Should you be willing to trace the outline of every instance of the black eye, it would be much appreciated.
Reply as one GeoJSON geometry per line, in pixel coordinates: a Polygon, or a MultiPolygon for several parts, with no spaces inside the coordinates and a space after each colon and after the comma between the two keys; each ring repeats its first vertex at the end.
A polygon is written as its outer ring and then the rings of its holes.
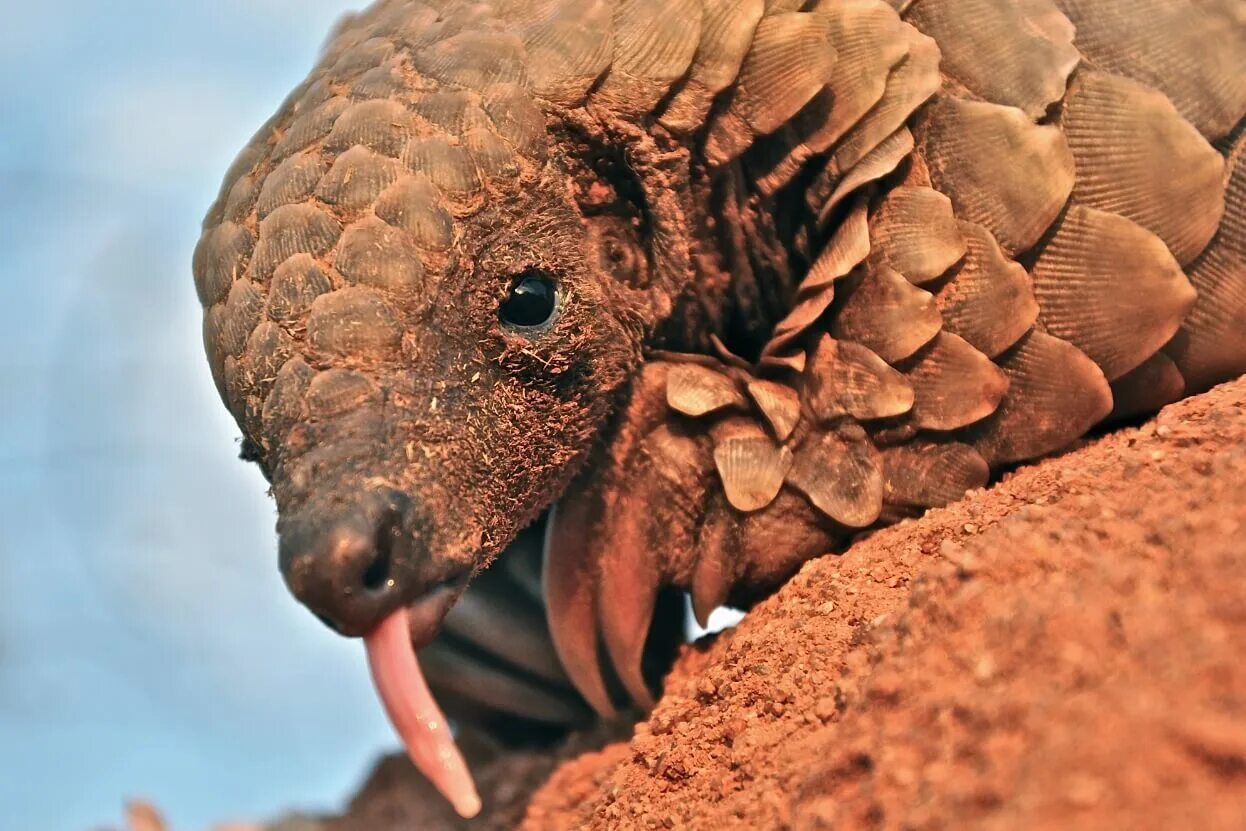
{"type": "Polygon", "coordinates": [[[530,328],[543,325],[551,319],[555,310],[557,297],[555,284],[552,275],[538,269],[530,269],[521,273],[516,279],[507,298],[503,302],[499,310],[499,316],[502,322],[515,327],[530,328]]]}

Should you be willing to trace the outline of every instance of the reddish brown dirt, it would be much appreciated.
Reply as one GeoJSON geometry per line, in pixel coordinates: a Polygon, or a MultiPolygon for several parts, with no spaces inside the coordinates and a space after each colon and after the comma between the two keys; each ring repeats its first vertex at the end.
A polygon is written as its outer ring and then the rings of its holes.
{"type": "MultiPolygon", "coordinates": [[[[482,793],[493,794],[493,815],[475,827],[541,829],[596,828],[845,828],[1243,828],[1246,818],[1246,379],[1170,407],[1150,424],[1114,433],[1070,454],[1019,470],[988,491],[972,493],[963,503],[880,532],[843,555],[816,560],[733,631],[683,654],[655,711],[630,740],[562,765],[524,808],[526,784],[543,778],[552,762],[532,757],[497,760],[483,769],[482,793]]],[[[332,830],[457,827],[406,771],[396,769],[367,786],[349,818],[327,822],[332,830]]]]}

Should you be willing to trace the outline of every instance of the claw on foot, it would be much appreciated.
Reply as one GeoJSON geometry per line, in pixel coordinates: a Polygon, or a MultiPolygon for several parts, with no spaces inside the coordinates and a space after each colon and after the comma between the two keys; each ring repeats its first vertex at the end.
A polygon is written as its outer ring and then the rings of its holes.
{"type": "Polygon", "coordinates": [[[570,495],[550,512],[547,523],[542,577],[552,640],[570,679],[591,706],[604,718],[613,718],[617,712],[606,689],[599,662],[597,631],[598,618],[595,565],[592,560],[593,547],[590,543],[592,521],[589,496],[570,495]]]}
{"type": "MultiPolygon", "coordinates": [[[[615,671],[631,698],[643,709],[650,709],[656,704],[642,672],[642,661],[646,640],[654,613],[660,579],[649,540],[637,536],[627,544],[611,548],[599,562],[600,575],[598,605],[600,609],[603,636],[615,671]]],[[[635,513],[648,512],[649,508],[642,503],[636,505],[635,513]]],[[[636,531],[635,523],[626,524],[636,531]]]]}
{"type": "Polygon", "coordinates": [[[694,616],[701,628],[707,628],[710,614],[716,609],[727,602],[729,591],[734,578],[733,565],[739,550],[739,523],[719,500],[710,506],[701,530],[699,539],[701,550],[693,573],[691,595],[694,616]]]}

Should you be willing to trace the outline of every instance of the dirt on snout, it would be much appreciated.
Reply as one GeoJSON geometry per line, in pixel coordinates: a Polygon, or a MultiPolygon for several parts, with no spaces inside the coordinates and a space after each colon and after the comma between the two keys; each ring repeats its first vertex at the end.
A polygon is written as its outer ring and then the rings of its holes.
{"type": "Polygon", "coordinates": [[[334,831],[395,828],[674,829],[1246,828],[1246,380],[1171,406],[1146,426],[1118,431],[1066,455],[1024,468],[954,506],[873,534],[842,556],[815,560],[735,629],[683,654],[656,709],[631,738],[563,763],[528,802],[528,791],[555,763],[547,757],[500,757],[479,768],[488,814],[483,821],[459,825],[411,775],[389,763],[357,799],[350,815],[325,824],[334,831]]]}

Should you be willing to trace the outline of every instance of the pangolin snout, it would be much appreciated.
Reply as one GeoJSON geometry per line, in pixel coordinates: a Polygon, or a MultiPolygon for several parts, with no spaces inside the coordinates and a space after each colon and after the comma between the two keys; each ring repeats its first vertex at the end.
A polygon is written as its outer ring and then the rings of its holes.
{"type": "Polygon", "coordinates": [[[432,535],[431,522],[406,493],[382,487],[330,506],[311,504],[292,516],[279,519],[279,563],[286,582],[294,596],[335,631],[348,636],[362,636],[373,630],[387,615],[404,606],[409,608],[414,639],[430,641],[445,614],[466,585],[471,567],[436,562],[428,555],[428,542],[432,535]]]}

